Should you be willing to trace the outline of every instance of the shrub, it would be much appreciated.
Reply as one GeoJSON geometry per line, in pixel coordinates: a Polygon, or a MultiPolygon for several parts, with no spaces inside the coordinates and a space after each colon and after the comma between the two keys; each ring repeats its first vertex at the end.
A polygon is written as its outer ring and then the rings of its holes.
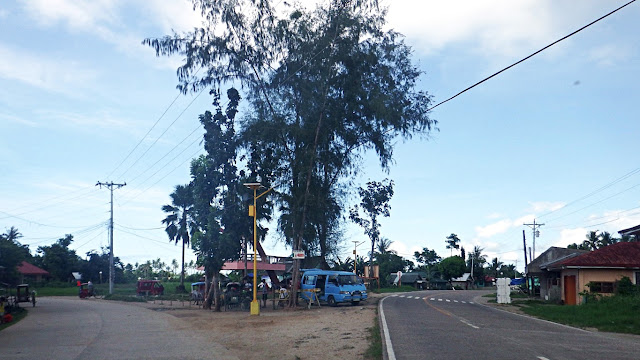
{"type": "Polygon", "coordinates": [[[629,277],[625,276],[624,276],[617,282],[616,286],[617,284],[615,291],[616,295],[621,295],[626,296],[635,294],[637,291],[636,287],[631,281],[629,277]]]}

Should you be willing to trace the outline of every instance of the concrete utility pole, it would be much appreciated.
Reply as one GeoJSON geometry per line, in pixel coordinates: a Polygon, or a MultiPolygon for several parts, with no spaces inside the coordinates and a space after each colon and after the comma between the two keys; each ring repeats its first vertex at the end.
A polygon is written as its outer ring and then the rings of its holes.
{"type": "Polygon", "coordinates": [[[110,259],[109,276],[109,294],[113,294],[113,285],[115,276],[114,267],[113,235],[113,188],[116,187],[116,189],[122,187],[126,185],[126,183],[120,184],[116,184],[112,182],[109,183],[97,182],[96,186],[105,186],[109,188],[111,193],[110,210],[110,243],[109,247],[110,251],[109,261],[110,259]]]}
{"type": "Polygon", "coordinates": [[[533,244],[533,253],[531,258],[530,261],[534,261],[536,253],[535,248],[535,241],[536,237],[539,237],[539,230],[536,228],[546,224],[542,223],[543,224],[536,223],[535,218],[532,224],[522,224],[532,228],[533,238],[532,236],[533,244]]]}

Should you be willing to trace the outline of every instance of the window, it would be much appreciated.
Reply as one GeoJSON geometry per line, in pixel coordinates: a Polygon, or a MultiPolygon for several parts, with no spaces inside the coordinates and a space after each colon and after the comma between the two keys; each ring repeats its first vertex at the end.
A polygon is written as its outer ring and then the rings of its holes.
{"type": "Polygon", "coordinates": [[[640,285],[640,272],[635,272],[635,283],[636,285],[640,285]]]}
{"type": "Polygon", "coordinates": [[[590,292],[603,293],[613,293],[614,291],[614,283],[612,282],[591,282],[588,284],[590,291],[590,292]]]}
{"type": "Polygon", "coordinates": [[[305,285],[311,285],[315,286],[316,280],[316,276],[314,275],[308,275],[310,276],[306,276],[304,282],[305,285]]]}

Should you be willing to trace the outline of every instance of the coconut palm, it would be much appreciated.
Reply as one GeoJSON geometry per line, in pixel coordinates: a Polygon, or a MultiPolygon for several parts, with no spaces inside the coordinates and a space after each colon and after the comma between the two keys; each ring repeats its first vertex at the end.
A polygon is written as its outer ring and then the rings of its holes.
{"type": "Polygon", "coordinates": [[[170,196],[172,200],[172,205],[163,205],[162,210],[169,215],[161,222],[166,225],[166,232],[170,240],[177,244],[180,240],[182,243],[182,269],[180,277],[180,288],[184,290],[185,263],[184,265],[185,248],[190,242],[190,236],[194,231],[196,226],[193,217],[193,200],[191,186],[176,185],[174,192],[170,196]]]}

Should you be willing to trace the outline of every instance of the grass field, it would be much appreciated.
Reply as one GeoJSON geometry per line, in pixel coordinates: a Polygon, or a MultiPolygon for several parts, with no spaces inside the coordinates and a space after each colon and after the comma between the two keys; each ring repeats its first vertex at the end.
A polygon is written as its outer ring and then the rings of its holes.
{"type": "Polygon", "coordinates": [[[547,320],[582,328],[595,328],[601,331],[636,334],[640,334],[640,316],[637,315],[640,310],[640,295],[633,296],[621,296],[605,297],[598,301],[593,301],[586,304],[574,306],[548,304],[536,301],[532,301],[518,304],[525,313],[547,320]]]}

